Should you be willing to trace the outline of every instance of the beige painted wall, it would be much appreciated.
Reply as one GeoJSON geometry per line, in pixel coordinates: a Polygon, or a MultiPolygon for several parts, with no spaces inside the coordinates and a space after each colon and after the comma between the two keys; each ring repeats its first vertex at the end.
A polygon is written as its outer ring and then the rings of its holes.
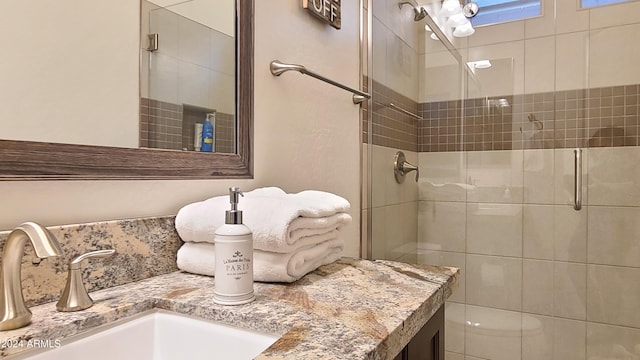
{"type": "Polygon", "coordinates": [[[0,2],[0,46],[3,52],[0,63],[0,139],[45,141],[65,143],[107,145],[125,147],[138,147],[138,127],[137,114],[139,105],[138,62],[139,2],[125,0],[105,1],[67,0],[56,2],[41,0],[11,0],[0,2]]]}
{"type": "MultiPolygon", "coordinates": [[[[357,1],[342,2],[342,30],[322,25],[300,8],[300,2],[293,0],[256,1],[255,78],[255,171],[253,180],[145,181],[12,181],[0,182],[0,196],[3,208],[0,220],[0,230],[7,230],[26,220],[37,221],[47,225],[69,224],[103,220],[173,214],[184,204],[224,193],[231,184],[247,190],[262,186],[279,186],[290,192],[312,189],[330,191],[345,197],[351,202],[354,222],[345,229],[346,255],[359,256],[360,180],[359,108],[351,102],[351,96],[346,92],[297,73],[287,73],[276,79],[269,73],[269,62],[274,59],[303,64],[319,73],[353,87],[358,87],[359,10],[357,1]]],[[[128,37],[137,39],[138,29],[133,23],[138,21],[135,16],[125,16],[121,21],[113,22],[114,27],[130,29],[128,37]]],[[[123,14],[130,0],[113,0],[102,5],[123,14]]],[[[122,104],[114,97],[113,101],[103,104],[106,110],[119,111],[122,104]]],[[[136,46],[135,59],[123,66],[129,71],[138,67],[136,46]]],[[[137,120],[137,107],[122,116],[137,120]]],[[[123,82],[121,92],[130,92],[132,84],[123,82]]],[[[93,79],[87,77],[85,85],[90,88],[93,79]]],[[[137,82],[134,86],[137,97],[137,82]]]]}

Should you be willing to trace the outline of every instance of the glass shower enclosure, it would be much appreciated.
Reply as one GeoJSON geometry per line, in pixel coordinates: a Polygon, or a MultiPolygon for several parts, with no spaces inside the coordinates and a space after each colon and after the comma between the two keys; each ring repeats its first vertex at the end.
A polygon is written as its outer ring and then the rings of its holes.
{"type": "Polygon", "coordinates": [[[640,3],[634,2],[580,10],[575,1],[544,1],[543,17],[477,28],[475,34],[467,38],[431,36],[424,26],[434,20],[415,21],[410,7],[400,7],[393,1],[369,1],[365,6],[368,26],[367,65],[363,75],[373,97],[364,119],[363,151],[365,155],[363,216],[368,258],[459,267],[462,271],[458,287],[446,305],[446,359],[640,359],[640,205],[640,150],[638,142],[640,73],[634,64],[640,60],[640,46],[631,37],[640,30],[640,21],[626,14],[640,10],[640,3]],[[418,180],[411,171],[400,184],[394,178],[393,163],[396,153],[402,150],[408,162],[419,167],[418,180]]]}

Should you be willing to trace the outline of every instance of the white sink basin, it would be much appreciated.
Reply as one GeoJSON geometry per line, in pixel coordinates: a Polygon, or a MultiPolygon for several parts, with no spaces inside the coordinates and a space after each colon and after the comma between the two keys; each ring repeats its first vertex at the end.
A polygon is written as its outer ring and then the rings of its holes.
{"type": "Polygon", "coordinates": [[[108,324],[64,341],[61,347],[31,355],[26,354],[18,358],[36,360],[101,360],[124,359],[139,360],[208,359],[252,359],[276,341],[280,336],[265,334],[198,319],[170,312],[156,310],[118,322],[113,325],[108,324]]]}

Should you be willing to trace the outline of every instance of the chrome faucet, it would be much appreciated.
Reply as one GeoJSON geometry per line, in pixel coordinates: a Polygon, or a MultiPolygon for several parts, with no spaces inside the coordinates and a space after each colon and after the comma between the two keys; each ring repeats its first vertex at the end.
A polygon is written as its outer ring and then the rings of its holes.
{"type": "Polygon", "coordinates": [[[62,251],[56,239],[44,226],[31,222],[25,222],[14,229],[7,238],[2,255],[2,275],[0,279],[0,331],[16,329],[28,325],[31,320],[31,312],[26,305],[24,300],[21,281],[21,264],[26,241],[30,240],[37,256],[43,258],[62,255],[62,251]]]}

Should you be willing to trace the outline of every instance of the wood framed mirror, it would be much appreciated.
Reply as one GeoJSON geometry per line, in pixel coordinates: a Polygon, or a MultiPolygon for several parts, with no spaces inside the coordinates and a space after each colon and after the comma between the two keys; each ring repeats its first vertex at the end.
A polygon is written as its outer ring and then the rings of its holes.
{"type": "Polygon", "coordinates": [[[84,145],[0,139],[0,180],[50,180],[97,179],[203,179],[230,178],[253,178],[253,74],[254,0],[236,0],[236,6],[236,108],[236,132],[237,150],[236,154],[202,153],[191,151],[167,151],[155,149],[84,145]]]}

